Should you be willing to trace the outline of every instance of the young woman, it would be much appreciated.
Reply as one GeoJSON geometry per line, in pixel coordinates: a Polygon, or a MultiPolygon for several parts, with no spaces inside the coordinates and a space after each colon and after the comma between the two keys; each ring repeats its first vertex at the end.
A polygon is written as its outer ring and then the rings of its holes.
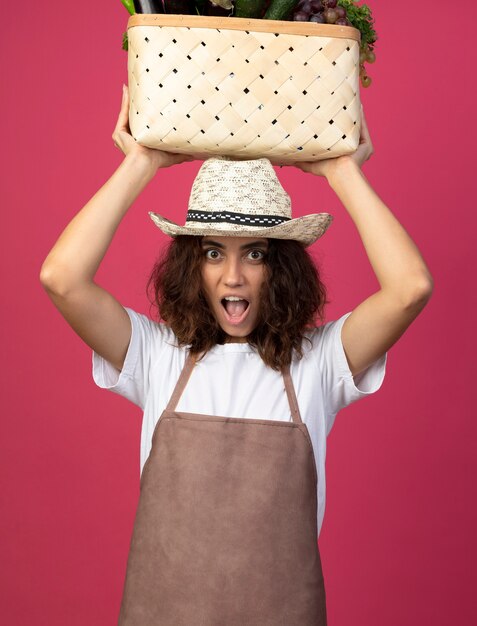
{"type": "Polygon", "coordinates": [[[416,246],[364,177],[360,167],[374,153],[363,114],[361,143],[354,155],[298,165],[303,171],[326,178],[355,224],[381,288],[340,319],[315,328],[325,303],[325,289],[305,248],[324,234],[332,218],[324,213],[292,219],[290,201],[268,160],[236,161],[221,158],[205,160],[193,185],[186,223],[182,227],[156,214],[150,214],[157,226],[172,237],[170,246],[153,270],[151,284],[162,320],[159,324],[123,306],[93,279],[124,214],[158,171],[190,158],[138,146],[128,131],[128,92],[124,89],[122,107],[112,139],[126,157],[115,173],[68,225],[43,264],[40,278],[51,299],[74,330],[94,351],[93,370],[96,383],[128,398],[144,410],[141,444],[141,494],[132,538],[119,623],[123,625],[260,625],[315,626],[326,624],[325,592],[317,539],[323,518],[325,499],[324,463],[327,437],[339,409],[379,389],[384,375],[386,354],[427,303],[432,291],[432,278],[416,246]]]}

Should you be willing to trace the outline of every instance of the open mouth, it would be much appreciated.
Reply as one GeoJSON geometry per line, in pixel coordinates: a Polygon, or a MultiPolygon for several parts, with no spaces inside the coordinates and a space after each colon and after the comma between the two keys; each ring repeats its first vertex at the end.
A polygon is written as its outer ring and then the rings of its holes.
{"type": "Polygon", "coordinates": [[[230,324],[240,324],[246,318],[249,308],[250,304],[248,300],[242,298],[236,297],[226,297],[221,300],[221,303],[224,309],[227,320],[230,324]]]}

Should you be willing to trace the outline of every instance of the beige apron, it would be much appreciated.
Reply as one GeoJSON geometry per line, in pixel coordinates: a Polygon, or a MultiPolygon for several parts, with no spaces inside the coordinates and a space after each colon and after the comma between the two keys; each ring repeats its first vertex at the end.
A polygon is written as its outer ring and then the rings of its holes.
{"type": "Polygon", "coordinates": [[[179,412],[175,409],[196,362],[189,355],[169,402],[155,427],[151,451],[142,472],[140,497],[133,531],[119,621],[119,626],[326,626],[325,590],[317,541],[317,471],[311,442],[306,425],[302,423],[289,368],[282,370],[293,421],[223,417],[179,412]]]}

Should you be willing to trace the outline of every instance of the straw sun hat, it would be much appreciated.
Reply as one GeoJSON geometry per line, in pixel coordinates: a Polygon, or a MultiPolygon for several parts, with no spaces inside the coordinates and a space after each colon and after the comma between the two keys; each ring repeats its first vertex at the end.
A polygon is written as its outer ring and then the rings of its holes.
{"type": "Polygon", "coordinates": [[[173,237],[180,235],[208,235],[250,237],[259,237],[296,240],[308,246],[324,234],[332,220],[332,216],[326,213],[312,214],[292,219],[290,198],[279,182],[271,162],[265,158],[250,160],[233,160],[227,157],[214,157],[206,160],[201,167],[192,186],[185,225],[181,226],[156,213],[149,212],[151,219],[166,234],[173,237]]]}

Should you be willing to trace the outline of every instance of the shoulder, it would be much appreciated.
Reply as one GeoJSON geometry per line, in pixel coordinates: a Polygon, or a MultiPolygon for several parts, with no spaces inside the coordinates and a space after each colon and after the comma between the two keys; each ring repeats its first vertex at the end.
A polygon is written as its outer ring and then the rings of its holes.
{"type": "Polygon", "coordinates": [[[317,327],[309,328],[304,334],[303,347],[304,351],[313,351],[326,349],[337,343],[341,343],[341,331],[344,323],[351,313],[352,312],[348,312],[337,319],[329,321],[317,327]]]}
{"type": "Polygon", "coordinates": [[[130,318],[132,329],[132,334],[135,339],[140,339],[155,343],[162,344],[178,348],[178,342],[175,334],[169,326],[163,322],[156,321],[147,316],[128,307],[124,307],[130,318]]]}

